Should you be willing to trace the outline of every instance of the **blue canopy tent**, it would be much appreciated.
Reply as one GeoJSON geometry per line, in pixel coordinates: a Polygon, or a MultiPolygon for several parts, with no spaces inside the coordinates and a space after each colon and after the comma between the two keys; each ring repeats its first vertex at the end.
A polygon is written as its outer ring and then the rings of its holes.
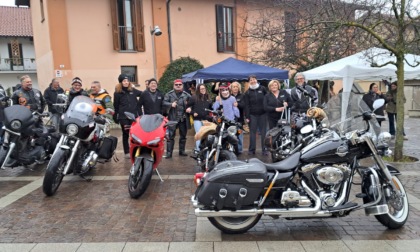
{"type": "Polygon", "coordinates": [[[243,81],[247,80],[249,75],[255,75],[258,80],[269,80],[273,79],[284,80],[288,79],[288,71],[256,64],[240,60],[230,57],[218,63],[202,69],[183,75],[183,81],[188,82],[200,80],[199,82],[214,81],[243,81]]]}

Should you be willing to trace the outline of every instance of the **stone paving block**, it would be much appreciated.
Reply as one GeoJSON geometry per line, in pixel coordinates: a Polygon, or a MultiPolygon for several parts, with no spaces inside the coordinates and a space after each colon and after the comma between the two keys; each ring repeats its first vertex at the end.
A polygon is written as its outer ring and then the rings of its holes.
{"type": "Polygon", "coordinates": [[[299,241],[257,241],[257,244],[260,252],[283,252],[281,251],[288,252],[305,252],[305,250],[299,241]]]}
{"type": "Polygon", "coordinates": [[[407,193],[408,200],[409,204],[420,204],[420,199],[409,193],[407,193]]]}
{"type": "Polygon", "coordinates": [[[80,247],[77,250],[77,252],[114,252],[123,251],[125,244],[124,242],[120,242],[118,243],[82,243],[80,247]]]}
{"type": "Polygon", "coordinates": [[[343,241],[351,251],[364,252],[378,251],[385,252],[395,252],[396,250],[385,241],[383,240],[368,240],[370,241],[365,240],[361,241],[350,240],[346,240],[344,241],[343,241]]]}
{"type": "Polygon", "coordinates": [[[198,252],[196,251],[205,252],[213,252],[213,243],[211,242],[171,242],[169,245],[169,252],[198,252]]]}
{"type": "Polygon", "coordinates": [[[246,242],[214,242],[214,252],[236,251],[256,252],[260,251],[259,250],[257,244],[257,242],[248,242],[244,241],[246,242]]]}
{"type": "Polygon", "coordinates": [[[49,251],[54,252],[52,251],[69,252],[76,252],[81,245],[81,243],[39,243],[30,251],[33,252],[44,252],[49,251]]]}
{"type": "Polygon", "coordinates": [[[410,207],[412,207],[420,211],[420,203],[412,204],[410,202],[410,207]]]}
{"type": "Polygon", "coordinates": [[[397,251],[402,252],[418,252],[420,249],[420,240],[388,240],[387,243],[391,246],[397,251]]]}
{"type": "Polygon", "coordinates": [[[135,243],[127,242],[123,250],[123,252],[167,252],[169,248],[169,242],[137,242],[135,243]]]}
{"type": "Polygon", "coordinates": [[[22,243],[18,244],[4,243],[0,243],[0,251],[15,252],[28,252],[37,244],[22,243]]]}
{"type": "Polygon", "coordinates": [[[203,217],[198,217],[197,220],[196,233],[196,237],[195,241],[222,241],[221,232],[221,231],[212,225],[208,219],[209,218],[203,217]]]}
{"type": "Polygon", "coordinates": [[[345,243],[341,241],[301,241],[301,243],[304,248],[306,252],[320,252],[318,251],[327,252],[339,252],[343,251],[350,252],[351,250],[347,247],[345,243]]]}

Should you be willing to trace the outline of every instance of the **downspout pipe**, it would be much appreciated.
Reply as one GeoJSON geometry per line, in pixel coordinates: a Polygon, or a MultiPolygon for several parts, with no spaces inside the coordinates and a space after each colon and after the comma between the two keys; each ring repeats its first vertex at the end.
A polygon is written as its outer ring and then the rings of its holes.
{"type": "Polygon", "coordinates": [[[173,60],[172,49],[171,30],[171,26],[170,11],[170,4],[171,0],[166,0],[166,4],[167,18],[168,36],[169,44],[169,50],[170,62],[174,61],[173,60]]]}

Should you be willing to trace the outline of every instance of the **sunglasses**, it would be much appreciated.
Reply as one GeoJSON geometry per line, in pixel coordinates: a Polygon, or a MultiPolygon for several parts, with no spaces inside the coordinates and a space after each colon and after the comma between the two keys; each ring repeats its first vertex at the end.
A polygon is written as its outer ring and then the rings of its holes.
{"type": "Polygon", "coordinates": [[[174,86],[182,86],[184,84],[174,84],[174,86]]]}

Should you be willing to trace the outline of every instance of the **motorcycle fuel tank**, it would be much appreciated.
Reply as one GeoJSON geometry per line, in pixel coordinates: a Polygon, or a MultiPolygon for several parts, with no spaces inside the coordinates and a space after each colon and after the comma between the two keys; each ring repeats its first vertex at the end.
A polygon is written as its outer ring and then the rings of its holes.
{"type": "Polygon", "coordinates": [[[306,163],[326,163],[345,162],[349,160],[349,153],[346,142],[342,140],[338,140],[334,139],[335,140],[327,140],[323,142],[319,143],[314,143],[309,145],[302,150],[301,160],[306,163]]]}

